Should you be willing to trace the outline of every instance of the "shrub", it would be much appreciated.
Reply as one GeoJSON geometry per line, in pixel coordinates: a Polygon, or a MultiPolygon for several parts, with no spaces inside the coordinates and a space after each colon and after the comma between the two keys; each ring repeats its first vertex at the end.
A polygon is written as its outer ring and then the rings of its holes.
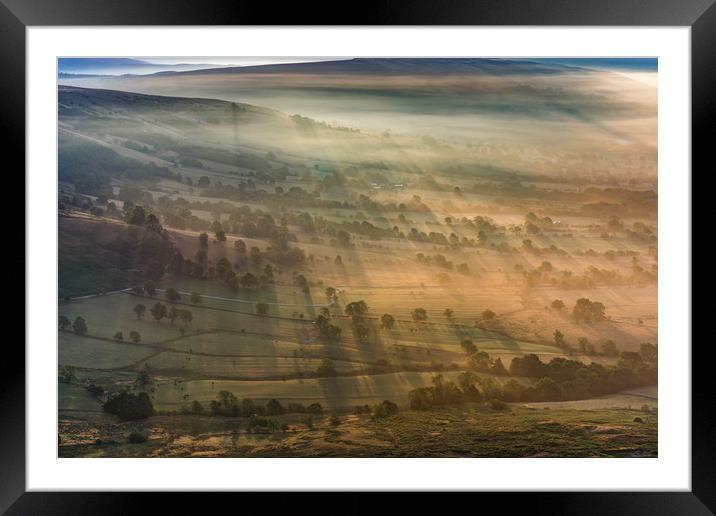
{"type": "Polygon", "coordinates": [[[399,410],[398,406],[394,403],[388,400],[385,400],[381,403],[376,405],[373,410],[373,418],[382,418],[398,414],[399,410]]]}
{"type": "Polygon", "coordinates": [[[508,404],[503,401],[499,399],[494,398],[489,401],[489,405],[491,409],[496,410],[504,410],[508,409],[508,404]]]}
{"type": "Polygon", "coordinates": [[[104,388],[100,386],[93,384],[89,384],[86,389],[92,395],[96,397],[102,396],[104,393],[104,388]]]}
{"type": "Polygon", "coordinates": [[[324,414],[323,413],[323,409],[320,403],[312,403],[307,407],[306,411],[311,414],[318,415],[324,414]]]}
{"type": "Polygon", "coordinates": [[[133,444],[137,444],[145,442],[148,440],[148,434],[142,431],[134,431],[129,434],[128,438],[128,442],[133,444]]]}

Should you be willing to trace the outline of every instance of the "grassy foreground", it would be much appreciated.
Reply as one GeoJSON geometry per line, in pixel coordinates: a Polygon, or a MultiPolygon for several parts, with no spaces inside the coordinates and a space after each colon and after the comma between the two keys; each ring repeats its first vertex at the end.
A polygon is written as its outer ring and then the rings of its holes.
{"type": "Polygon", "coordinates": [[[313,430],[306,427],[306,418],[298,415],[279,416],[279,422],[286,425],[285,430],[267,434],[248,433],[246,418],[223,418],[199,416],[155,416],[141,423],[119,423],[106,415],[93,422],[70,416],[61,417],[59,457],[407,457],[657,457],[657,414],[624,409],[581,410],[512,406],[505,410],[493,410],[484,405],[472,405],[467,407],[404,412],[377,421],[366,415],[341,416],[338,426],[332,425],[329,416],[313,417],[313,430]],[[129,433],[140,430],[148,433],[148,441],[137,444],[127,443],[129,433]]]}

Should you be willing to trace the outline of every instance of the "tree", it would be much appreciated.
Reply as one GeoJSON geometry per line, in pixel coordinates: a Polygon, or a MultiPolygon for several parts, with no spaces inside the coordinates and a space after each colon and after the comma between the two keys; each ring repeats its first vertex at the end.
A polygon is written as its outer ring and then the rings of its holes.
{"type": "Polygon", "coordinates": [[[619,353],[616,344],[611,340],[607,340],[602,343],[602,353],[607,356],[613,357],[618,356],[619,353]]]}
{"type": "Polygon", "coordinates": [[[202,298],[200,294],[195,292],[193,294],[192,292],[190,299],[192,304],[199,304],[202,302],[202,298]]]}
{"type": "Polygon", "coordinates": [[[284,413],[285,411],[283,407],[280,402],[275,399],[271,399],[266,406],[266,411],[267,415],[279,415],[284,413]]]}
{"type": "Polygon", "coordinates": [[[375,406],[373,410],[373,417],[377,419],[382,418],[388,417],[396,414],[399,412],[399,408],[395,403],[388,400],[384,400],[383,402],[375,406]]]}
{"type": "Polygon", "coordinates": [[[81,335],[86,334],[88,329],[84,318],[78,315],[73,322],[73,329],[76,334],[81,335]]]}
{"type": "Polygon", "coordinates": [[[138,319],[141,319],[144,315],[146,311],[146,306],[142,304],[136,304],[133,310],[137,316],[138,319]]]}
{"type": "Polygon", "coordinates": [[[206,176],[201,176],[197,182],[197,186],[201,188],[208,188],[210,185],[210,181],[208,177],[206,176]]]}
{"type": "Polygon", "coordinates": [[[117,341],[123,341],[124,339],[123,334],[121,331],[117,331],[119,332],[116,332],[113,338],[117,341]]]}
{"type": "Polygon", "coordinates": [[[234,245],[237,250],[241,255],[245,255],[247,251],[247,247],[245,242],[243,240],[239,239],[234,242],[234,245]]]}
{"type": "Polygon", "coordinates": [[[150,281],[146,281],[144,285],[144,289],[146,293],[149,297],[154,297],[156,294],[156,288],[154,283],[150,281]]]}
{"type": "Polygon", "coordinates": [[[192,322],[193,318],[193,314],[191,311],[187,310],[179,310],[179,317],[185,326],[186,326],[192,322]]]}
{"type": "Polygon", "coordinates": [[[71,321],[66,316],[62,315],[60,315],[58,319],[58,321],[59,329],[64,331],[65,330],[71,325],[71,321]]]}
{"type": "Polygon", "coordinates": [[[144,367],[138,372],[135,381],[136,386],[141,389],[145,390],[152,387],[154,383],[154,380],[151,373],[151,369],[149,365],[145,363],[144,367]]]}
{"type": "Polygon", "coordinates": [[[324,358],[316,371],[319,377],[332,377],[338,375],[336,370],[332,359],[324,358]]]}
{"type": "Polygon", "coordinates": [[[70,365],[65,365],[59,368],[59,380],[64,383],[70,383],[76,380],[75,372],[75,368],[70,365]]]}
{"type": "Polygon", "coordinates": [[[306,409],[307,412],[311,414],[318,415],[324,414],[323,413],[323,409],[321,405],[321,404],[316,402],[309,405],[306,409]]]}
{"type": "Polygon", "coordinates": [[[168,288],[165,293],[167,300],[173,302],[181,300],[181,296],[177,290],[173,288],[168,288]]]}
{"type": "Polygon", "coordinates": [[[194,400],[191,406],[191,410],[192,414],[198,415],[203,413],[204,409],[202,405],[198,400],[194,400]]]}
{"type": "Polygon", "coordinates": [[[561,311],[565,308],[565,304],[562,300],[558,299],[554,299],[551,304],[551,308],[554,310],[561,311]]]}
{"type": "Polygon", "coordinates": [[[343,265],[342,257],[340,255],[336,255],[334,262],[336,266],[342,267],[343,265]]]}
{"type": "Polygon", "coordinates": [[[562,399],[562,393],[563,395],[562,387],[553,379],[549,377],[543,377],[538,380],[534,388],[537,394],[538,399],[545,401],[556,401],[562,399]]]}
{"type": "Polygon", "coordinates": [[[390,329],[394,328],[395,324],[395,319],[392,315],[388,314],[383,314],[381,318],[381,324],[382,328],[386,329],[390,329]]]}
{"type": "Polygon", "coordinates": [[[486,320],[491,320],[495,318],[496,316],[495,312],[489,309],[487,309],[482,312],[482,319],[488,321],[486,320]]]}
{"type": "Polygon", "coordinates": [[[139,332],[135,331],[131,331],[129,335],[130,340],[135,343],[135,344],[140,342],[141,341],[141,337],[139,332]]]}
{"type": "Polygon", "coordinates": [[[257,278],[251,273],[246,272],[243,276],[242,275],[239,281],[242,287],[247,288],[253,288],[257,287],[259,283],[257,278]]]}
{"type": "Polygon", "coordinates": [[[199,241],[200,247],[205,248],[208,246],[208,235],[206,232],[202,232],[199,236],[199,241]]]}
{"type": "Polygon", "coordinates": [[[226,236],[225,231],[221,230],[215,232],[215,237],[218,242],[225,242],[226,240],[226,236]]]}
{"type": "Polygon", "coordinates": [[[257,408],[253,400],[246,398],[241,401],[241,412],[244,417],[248,417],[253,416],[257,414],[257,408]]]}
{"type": "Polygon", "coordinates": [[[135,206],[130,213],[129,217],[127,221],[129,224],[141,226],[145,224],[146,218],[145,210],[140,206],[135,206]]]}
{"type": "Polygon", "coordinates": [[[345,306],[344,311],[346,315],[353,316],[363,316],[368,311],[368,307],[366,303],[362,300],[358,301],[352,302],[345,306]]]}
{"type": "Polygon", "coordinates": [[[116,415],[122,419],[127,420],[136,420],[146,418],[154,414],[154,409],[151,400],[146,392],[141,392],[137,394],[131,393],[127,391],[123,391],[110,397],[103,405],[103,411],[116,415]]]}
{"type": "Polygon", "coordinates": [[[605,320],[605,306],[599,302],[593,302],[586,298],[579,298],[577,301],[573,309],[573,315],[577,321],[594,322],[605,320]]]}
{"type": "Polygon", "coordinates": [[[150,312],[157,322],[160,322],[162,318],[167,317],[167,310],[166,306],[158,302],[151,308],[150,312]]]}
{"type": "Polygon", "coordinates": [[[642,358],[645,362],[656,362],[658,357],[658,350],[656,346],[648,342],[640,344],[640,354],[642,358]]]}
{"type": "Polygon", "coordinates": [[[454,313],[454,312],[452,309],[448,308],[446,308],[443,313],[443,314],[446,318],[451,319],[454,313]]]}
{"type": "Polygon", "coordinates": [[[465,352],[469,355],[473,355],[474,354],[478,351],[477,347],[473,342],[471,339],[465,339],[461,341],[460,345],[465,352]]]}
{"type": "Polygon", "coordinates": [[[416,322],[421,322],[427,320],[427,313],[425,309],[423,308],[415,308],[411,313],[412,318],[416,322]]]}
{"type": "Polygon", "coordinates": [[[584,337],[582,337],[578,339],[578,348],[581,353],[588,353],[590,349],[590,343],[588,339],[584,337]]]}
{"type": "Polygon", "coordinates": [[[566,347],[566,343],[564,337],[564,336],[559,330],[555,330],[553,336],[555,345],[559,348],[564,348],[566,347]]]}
{"type": "Polygon", "coordinates": [[[168,316],[167,316],[171,323],[172,325],[178,317],[179,316],[179,312],[176,307],[176,306],[172,305],[169,310],[168,312],[168,316]]]}
{"type": "Polygon", "coordinates": [[[507,375],[508,373],[501,360],[501,358],[496,358],[492,366],[490,371],[492,374],[499,375],[507,375]]]}
{"type": "Polygon", "coordinates": [[[266,303],[261,302],[256,304],[256,313],[261,316],[266,316],[269,310],[269,305],[266,303]]]}

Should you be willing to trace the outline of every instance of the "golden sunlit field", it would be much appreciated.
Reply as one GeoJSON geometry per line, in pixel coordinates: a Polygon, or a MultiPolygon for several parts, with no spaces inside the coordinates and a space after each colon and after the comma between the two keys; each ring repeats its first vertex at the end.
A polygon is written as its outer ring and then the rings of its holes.
{"type": "Polygon", "coordinates": [[[359,59],[126,76],[61,74],[59,90],[58,309],[59,455],[70,457],[280,456],[467,457],[557,456],[640,457],[657,455],[658,245],[656,150],[656,71],[648,64],[628,75],[610,61],[599,69],[558,63],[485,59],[359,59]]]}

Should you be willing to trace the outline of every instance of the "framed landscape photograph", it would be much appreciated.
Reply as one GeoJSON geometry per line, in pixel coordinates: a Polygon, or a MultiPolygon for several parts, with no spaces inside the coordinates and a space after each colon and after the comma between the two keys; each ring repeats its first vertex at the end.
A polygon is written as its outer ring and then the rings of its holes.
{"type": "MultiPolygon", "coordinates": [[[[26,170],[26,348],[15,361],[17,384],[6,391],[8,440],[3,444],[4,507],[12,514],[58,512],[50,500],[65,496],[68,515],[79,499],[55,491],[250,491],[254,490],[453,491],[637,491],[641,494],[539,495],[543,512],[579,507],[584,513],[632,513],[636,495],[642,507],[707,515],[715,507],[707,393],[713,384],[691,336],[691,168],[706,151],[704,128],[713,115],[713,2],[626,4],[619,13],[587,1],[567,16],[556,1],[526,6],[457,4],[437,14],[425,2],[380,4],[350,20],[315,21],[303,11],[290,24],[247,5],[224,7],[88,4],[86,9],[59,10],[64,2],[7,2],[3,9],[6,121],[26,170]]],[[[82,499],[100,511],[127,513],[134,502],[120,495],[82,499]]]]}

